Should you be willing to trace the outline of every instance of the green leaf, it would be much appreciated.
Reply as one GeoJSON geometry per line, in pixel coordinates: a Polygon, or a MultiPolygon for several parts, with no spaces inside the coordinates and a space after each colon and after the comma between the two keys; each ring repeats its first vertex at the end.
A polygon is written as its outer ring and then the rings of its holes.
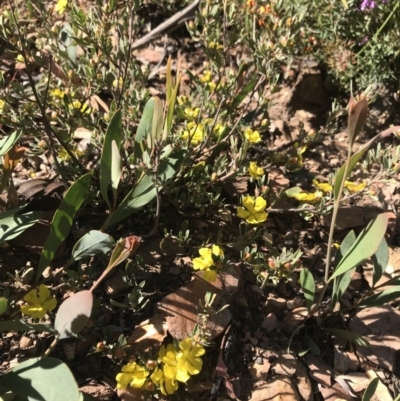
{"type": "MultiPolygon", "coordinates": [[[[111,209],[111,207],[108,196],[108,186],[111,180],[112,174],[114,174],[114,179],[118,178],[115,171],[118,167],[118,160],[113,160],[113,156],[121,158],[119,152],[121,147],[122,139],[122,119],[121,110],[117,110],[112,117],[109,124],[105,135],[100,163],[100,187],[101,195],[111,209]],[[114,140],[118,151],[118,156],[113,155],[112,148],[112,143],[114,140]]],[[[113,188],[119,185],[114,182],[113,184],[113,188]]]]}
{"type": "Polygon", "coordinates": [[[84,235],[75,245],[72,251],[71,261],[76,261],[81,259],[85,257],[89,257],[94,256],[100,253],[106,253],[110,251],[114,246],[114,242],[113,238],[109,235],[96,230],[92,230],[84,235]]]}
{"type": "Polygon", "coordinates": [[[152,125],[154,110],[154,98],[150,98],[147,102],[144,108],[143,113],[136,132],[135,139],[135,159],[142,159],[142,154],[143,152],[141,144],[144,142],[152,130],[152,125]]]}
{"type": "Polygon", "coordinates": [[[163,122],[164,114],[162,101],[158,97],[154,97],[154,109],[152,121],[152,130],[151,134],[152,140],[152,147],[159,140],[162,135],[163,127],[163,122]]]}
{"type": "Polygon", "coordinates": [[[376,252],[372,257],[373,267],[374,267],[373,274],[373,283],[372,287],[374,287],[380,279],[385,271],[388,265],[389,259],[389,249],[385,238],[383,238],[376,252]]]}
{"type": "Polygon", "coordinates": [[[356,139],[360,133],[366,121],[368,113],[368,103],[367,98],[363,97],[358,101],[351,97],[348,107],[348,129],[349,145],[351,149],[356,139]]]}
{"type": "Polygon", "coordinates": [[[285,192],[288,197],[293,197],[298,194],[302,192],[302,190],[301,188],[296,186],[297,187],[293,187],[286,190],[285,192]]]}
{"type": "Polygon", "coordinates": [[[116,203],[117,197],[117,191],[122,174],[122,159],[117,145],[115,140],[113,140],[111,146],[111,151],[112,155],[111,162],[111,186],[113,194],[114,203],[116,203]]]}
{"type": "Polygon", "coordinates": [[[315,294],[315,284],[313,276],[311,272],[306,268],[302,268],[300,274],[300,285],[304,293],[307,308],[310,312],[310,309],[313,303],[315,294]]]}
{"type": "MultiPolygon", "coordinates": [[[[156,196],[156,190],[154,180],[154,175],[145,175],[140,181],[127,195],[115,211],[109,215],[101,230],[103,231],[108,227],[128,217],[137,209],[150,203],[156,196]]],[[[170,158],[167,161],[161,161],[159,166],[158,175],[159,180],[166,181],[172,178],[182,161],[183,157],[183,153],[170,158]]]]}
{"type": "Polygon", "coordinates": [[[5,155],[15,144],[19,139],[22,134],[22,130],[17,130],[1,139],[0,142],[0,157],[5,155]]]}
{"type": "Polygon", "coordinates": [[[364,307],[371,307],[380,306],[389,302],[399,297],[400,297],[400,286],[397,286],[397,287],[385,290],[382,292],[371,296],[365,299],[358,304],[357,307],[363,308],[364,307]]]}
{"type": "Polygon", "coordinates": [[[19,214],[15,213],[11,214],[9,212],[1,213],[0,216],[0,244],[5,243],[15,238],[22,233],[27,229],[37,223],[42,215],[41,212],[33,211],[23,214],[19,214]]]}
{"type": "Polygon", "coordinates": [[[366,149],[363,150],[358,152],[352,155],[349,162],[349,166],[346,177],[344,177],[346,167],[346,163],[344,163],[338,171],[335,178],[334,191],[334,195],[335,199],[338,199],[339,195],[340,188],[342,180],[346,180],[350,175],[356,165],[363,155],[366,149]]]}
{"type": "Polygon", "coordinates": [[[7,311],[8,303],[7,299],[3,297],[0,297],[0,315],[4,314],[7,311]]]}
{"type": "Polygon", "coordinates": [[[79,390],[76,382],[71,372],[66,364],[54,358],[43,357],[29,359],[21,363],[15,367],[8,373],[0,378],[0,385],[8,389],[18,396],[27,401],[58,401],[62,400],[75,401],[79,401],[79,390]]]}
{"type": "Polygon", "coordinates": [[[346,340],[357,345],[362,346],[369,347],[370,345],[368,341],[357,335],[349,331],[340,329],[332,328],[326,328],[325,330],[335,336],[346,340]]]}
{"type": "MultiPolygon", "coordinates": [[[[351,276],[355,269],[355,266],[354,268],[337,277],[334,282],[332,296],[331,307],[332,305],[332,309],[340,299],[348,287],[351,281],[351,276]]],[[[356,235],[352,229],[347,235],[343,241],[336,255],[335,260],[335,266],[338,266],[343,257],[349,250],[352,247],[356,240],[356,235]]]]}
{"type": "Polygon", "coordinates": [[[76,293],[63,302],[57,312],[55,320],[55,328],[58,332],[61,339],[72,337],[74,337],[81,332],[86,325],[90,317],[93,304],[93,296],[92,292],[88,290],[84,290],[76,293]]]}
{"type": "Polygon", "coordinates": [[[238,107],[244,100],[249,93],[252,92],[256,85],[259,79],[255,78],[254,78],[244,87],[241,90],[235,97],[232,102],[230,109],[234,109],[238,107]]]}
{"type": "Polygon", "coordinates": [[[341,260],[329,280],[329,281],[338,276],[355,267],[373,255],[376,251],[382,239],[386,232],[388,221],[387,214],[382,213],[369,223],[367,227],[361,232],[356,241],[341,260]]]}
{"type": "Polygon", "coordinates": [[[375,378],[371,380],[363,395],[362,401],[370,401],[374,395],[377,388],[379,384],[379,377],[375,377],[375,378]]]}
{"type": "Polygon", "coordinates": [[[9,321],[0,321],[0,332],[5,331],[27,331],[32,330],[40,332],[45,332],[56,333],[56,330],[51,326],[50,326],[43,324],[30,324],[26,322],[23,320],[13,320],[9,321]]]}
{"type": "Polygon", "coordinates": [[[70,23],[66,23],[60,33],[60,48],[62,51],[66,51],[69,58],[73,65],[74,66],[78,65],[77,64],[77,46],[75,45],[75,41],[72,37],[73,33],[70,23]]]}
{"type": "Polygon", "coordinates": [[[50,233],[47,239],[43,250],[41,256],[36,277],[36,281],[38,280],[47,266],[51,263],[58,248],[68,235],[72,226],[75,214],[79,209],[86,198],[90,188],[91,177],[91,173],[88,173],[77,180],[67,191],[59,207],[54,215],[50,229],[50,233]]]}

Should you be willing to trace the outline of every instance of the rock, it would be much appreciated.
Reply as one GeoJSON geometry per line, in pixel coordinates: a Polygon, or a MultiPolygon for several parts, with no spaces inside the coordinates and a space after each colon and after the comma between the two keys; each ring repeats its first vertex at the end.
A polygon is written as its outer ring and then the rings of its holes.
{"type": "Polygon", "coordinates": [[[288,313],[285,317],[282,322],[281,328],[287,333],[288,333],[292,334],[295,329],[303,322],[308,315],[308,309],[305,307],[301,307],[293,310],[288,313]]]}
{"type": "Polygon", "coordinates": [[[277,360],[273,368],[276,374],[292,377],[294,374],[296,370],[297,362],[296,358],[291,354],[282,354],[277,360]]]}
{"type": "Polygon", "coordinates": [[[95,383],[90,383],[82,387],[80,387],[80,391],[90,396],[94,399],[98,401],[111,401],[114,395],[114,393],[113,389],[109,386],[107,386],[94,382],[95,383]]]}
{"type": "Polygon", "coordinates": [[[348,357],[346,353],[338,349],[334,349],[334,368],[337,372],[341,373],[345,373],[349,370],[350,362],[348,357]]]}
{"type": "Polygon", "coordinates": [[[354,401],[354,398],[353,398],[347,394],[341,386],[337,383],[336,383],[331,387],[327,387],[321,386],[320,388],[320,392],[322,395],[324,401],[354,401]]]}
{"type": "Polygon", "coordinates": [[[249,370],[252,377],[254,381],[259,380],[266,381],[268,377],[269,370],[271,365],[266,357],[259,357],[255,362],[248,365],[249,370]]]}
{"type": "Polygon", "coordinates": [[[31,347],[33,343],[32,339],[26,336],[22,336],[24,337],[21,337],[19,344],[20,349],[26,349],[31,347]]]}
{"type": "Polygon", "coordinates": [[[357,351],[363,356],[372,362],[389,371],[393,371],[393,368],[396,362],[397,353],[395,352],[399,349],[400,339],[400,312],[390,306],[383,306],[379,307],[366,308],[362,310],[350,320],[349,325],[350,331],[362,337],[370,343],[370,347],[365,347],[357,346],[357,351]]]}
{"type": "Polygon", "coordinates": [[[327,387],[331,387],[331,378],[333,374],[332,370],[328,365],[318,358],[309,353],[306,356],[306,362],[309,368],[311,378],[327,387]]]}
{"type": "Polygon", "coordinates": [[[112,276],[112,277],[105,281],[106,290],[109,295],[116,295],[121,293],[126,290],[130,286],[124,281],[122,272],[118,271],[112,276]]]}
{"type": "Polygon", "coordinates": [[[300,395],[296,386],[292,380],[288,377],[284,376],[278,376],[274,378],[274,379],[267,383],[264,383],[254,389],[254,390],[249,401],[301,401],[300,395]]]}
{"type": "Polygon", "coordinates": [[[271,313],[272,313],[280,320],[284,317],[284,313],[286,308],[286,301],[284,298],[278,297],[280,298],[268,298],[264,306],[264,312],[267,316],[271,313]]]}
{"type": "Polygon", "coordinates": [[[274,330],[277,326],[277,319],[274,313],[271,313],[266,316],[261,324],[261,327],[268,333],[274,330]]]}
{"type": "Polygon", "coordinates": [[[301,396],[303,397],[305,401],[314,401],[313,390],[312,385],[309,377],[307,369],[301,361],[297,359],[296,364],[296,370],[294,378],[301,396]]]}

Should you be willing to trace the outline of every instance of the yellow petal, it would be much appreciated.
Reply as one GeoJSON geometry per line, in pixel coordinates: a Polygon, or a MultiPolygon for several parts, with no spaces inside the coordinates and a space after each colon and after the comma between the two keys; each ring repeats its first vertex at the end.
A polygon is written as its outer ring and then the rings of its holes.
{"type": "Polygon", "coordinates": [[[43,302],[42,306],[47,310],[49,311],[53,310],[56,306],[57,304],[57,300],[54,298],[50,298],[50,299],[44,302],[43,302]]]}
{"type": "Polygon", "coordinates": [[[196,343],[197,344],[194,344],[190,352],[190,355],[193,357],[199,357],[205,354],[206,351],[204,347],[200,344],[196,343]]]}
{"type": "Polygon", "coordinates": [[[254,205],[254,198],[250,196],[245,196],[244,198],[243,196],[242,203],[243,207],[249,210],[250,212],[253,209],[254,205]]]}
{"type": "MultiPolygon", "coordinates": [[[[177,381],[166,378],[164,383],[165,385],[165,389],[167,394],[172,394],[177,390],[178,386],[178,385],[177,381]]],[[[161,386],[161,390],[162,392],[162,388],[161,386]]],[[[166,395],[165,392],[164,395],[166,395]]]]}
{"type": "Polygon", "coordinates": [[[244,208],[240,206],[240,207],[237,208],[237,213],[240,218],[246,219],[252,214],[249,211],[244,208]]]}
{"type": "Polygon", "coordinates": [[[37,289],[33,289],[35,290],[32,290],[25,295],[23,299],[27,302],[31,304],[40,304],[40,302],[39,298],[37,294],[37,289]]]}
{"type": "Polygon", "coordinates": [[[255,217],[259,224],[260,223],[261,223],[267,220],[268,213],[264,212],[259,212],[261,213],[257,213],[256,212],[255,217]]]}
{"type": "Polygon", "coordinates": [[[176,374],[176,380],[181,381],[179,382],[184,382],[184,383],[188,381],[190,377],[186,369],[180,368],[182,369],[177,369],[176,374]]]}
{"type": "Polygon", "coordinates": [[[206,269],[203,275],[203,279],[209,282],[212,282],[216,280],[217,276],[217,271],[215,270],[206,269]]]}
{"type": "Polygon", "coordinates": [[[44,284],[41,284],[39,288],[39,300],[42,305],[50,296],[51,296],[50,291],[44,284]]]}
{"type": "Polygon", "coordinates": [[[217,245],[213,245],[212,248],[212,252],[215,256],[220,257],[220,258],[224,256],[224,252],[222,248],[221,248],[217,245]]]}
{"type": "Polygon", "coordinates": [[[32,318],[36,318],[41,319],[45,316],[46,312],[46,310],[40,305],[25,305],[21,307],[21,311],[23,314],[32,316],[32,318]]]}
{"type": "Polygon", "coordinates": [[[261,197],[257,197],[254,204],[254,211],[256,212],[260,212],[265,211],[266,206],[267,204],[265,199],[261,197]]]}

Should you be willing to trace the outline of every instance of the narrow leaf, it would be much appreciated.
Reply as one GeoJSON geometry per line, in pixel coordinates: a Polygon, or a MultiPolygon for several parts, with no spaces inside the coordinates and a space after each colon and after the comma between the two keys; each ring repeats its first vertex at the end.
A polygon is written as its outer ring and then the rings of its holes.
{"type": "Polygon", "coordinates": [[[81,259],[85,257],[89,257],[94,256],[100,253],[106,253],[110,251],[114,245],[113,238],[109,235],[99,231],[93,230],[84,235],[75,245],[72,251],[72,256],[71,261],[76,261],[81,259]]]}
{"type": "Polygon", "coordinates": [[[17,130],[1,139],[0,142],[0,156],[4,156],[17,142],[22,134],[22,130],[17,130]]]}
{"type": "Polygon", "coordinates": [[[349,177],[355,166],[361,158],[367,149],[366,147],[364,150],[361,150],[351,156],[349,163],[349,167],[345,178],[344,175],[345,175],[346,163],[344,163],[338,171],[335,178],[334,191],[334,195],[335,199],[338,199],[340,190],[341,182],[349,177]]]}
{"type": "Polygon", "coordinates": [[[154,109],[152,121],[152,130],[151,134],[152,140],[152,145],[153,147],[156,142],[158,142],[162,135],[164,114],[162,101],[158,97],[154,97],[154,109]]]}
{"type": "Polygon", "coordinates": [[[43,324],[30,324],[26,322],[23,320],[13,320],[9,321],[0,321],[0,332],[5,331],[27,331],[32,330],[40,332],[45,332],[56,333],[56,330],[51,326],[50,326],[43,324]]]}
{"type": "Polygon", "coordinates": [[[368,341],[357,335],[349,331],[340,329],[330,328],[326,328],[325,330],[335,336],[346,340],[357,345],[362,346],[369,347],[370,345],[368,341]]]}
{"type": "MultiPolygon", "coordinates": [[[[356,267],[354,267],[343,274],[337,277],[334,282],[332,296],[331,307],[332,305],[332,309],[340,299],[348,287],[351,281],[351,277],[356,267]]],[[[347,235],[343,241],[336,255],[335,260],[335,266],[337,266],[355,242],[357,238],[353,230],[347,234],[347,235]]]]}
{"type": "Polygon", "coordinates": [[[154,98],[150,98],[147,102],[144,108],[143,113],[136,132],[135,139],[135,143],[134,145],[135,149],[134,153],[135,155],[135,159],[142,159],[143,149],[142,147],[146,139],[151,132],[152,128],[153,115],[154,111],[154,98]]]}
{"type": "Polygon", "coordinates": [[[112,117],[107,129],[104,140],[102,154],[100,162],[100,187],[101,195],[111,209],[111,205],[108,196],[108,186],[111,180],[113,163],[112,142],[115,141],[118,151],[118,155],[120,150],[122,141],[122,119],[121,110],[117,110],[112,117]]]}
{"type": "Polygon", "coordinates": [[[47,266],[51,263],[58,248],[68,235],[72,226],[75,214],[79,209],[86,198],[90,188],[91,177],[91,173],[88,173],[77,180],[68,190],[58,209],[54,215],[50,230],[50,233],[43,250],[41,256],[36,277],[36,281],[38,280],[47,266]]]}
{"type": "Polygon", "coordinates": [[[258,80],[257,78],[254,78],[244,87],[241,90],[236,96],[233,100],[231,105],[230,108],[233,109],[237,108],[244,100],[249,93],[252,92],[256,85],[258,80]]]}
{"type": "Polygon", "coordinates": [[[371,400],[374,395],[379,383],[379,377],[374,377],[376,378],[372,379],[365,391],[363,395],[362,401],[371,401],[371,400]]]}
{"type": "Polygon", "coordinates": [[[116,202],[117,198],[117,191],[121,177],[122,173],[122,160],[118,146],[115,140],[113,140],[111,146],[111,151],[112,155],[111,162],[111,187],[112,189],[114,202],[116,202]]]}
{"type": "Polygon", "coordinates": [[[363,96],[358,102],[352,97],[350,100],[348,108],[348,126],[349,146],[352,147],[356,139],[360,133],[366,121],[368,113],[368,104],[367,99],[363,96]]]}
{"type": "Polygon", "coordinates": [[[400,286],[397,286],[397,287],[385,290],[382,292],[371,296],[365,299],[358,304],[357,307],[363,308],[364,307],[371,307],[380,306],[390,302],[399,297],[400,297],[400,286]]]}
{"type": "Polygon", "coordinates": [[[90,317],[93,304],[93,296],[92,292],[88,290],[84,290],[76,293],[62,303],[56,314],[55,323],[55,328],[58,332],[60,336],[59,338],[62,339],[74,337],[79,334],[86,325],[90,317]]]}
{"type": "Polygon", "coordinates": [[[386,269],[388,265],[389,259],[389,249],[385,238],[383,238],[377,250],[373,256],[372,255],[372,260],[374,268],[373,273],[373,287],[375,286],[382,276],[386,269]]]}
{"type": "Polygon", "coordinates": [[[314,279],[312,274],[307,268],[303,268],[300,273],[300,285],[303,290],[306,302],[307,309],[310,310],[311,307],[314,301],[315,291],[315,284],[314,279]]]}
{"type": "Polygon", "coordinates": [[[79,401],[79,390],[73,375],[66,364],[55,358],[41,357],[29,359],[19,364],[8,373],[0,378],[0,385],[9,390],[22,399],[26,401],[57,401],[62,400],[75,401],[79,401]]]}
{"type": "Polygon", "coordinates": [[[382,239],[386,232],[388,221],[387,213],[378,215],[374,220],[372,220],[368,225],[360,234],[357,238],[357,240],[342,259],[329,280],[329,281],[338,276],[355,267],[373,255],[376,251],[382,239]]]}
{"type": "Polygon", "coordinates": [[[27,229],[35,224],[39,221],[42,214],[41,212],[32,211],[24,214],[11,214],[7,212],[0,214],[0,245],[9,241],[15,238],[22,233],[27,229]]]}

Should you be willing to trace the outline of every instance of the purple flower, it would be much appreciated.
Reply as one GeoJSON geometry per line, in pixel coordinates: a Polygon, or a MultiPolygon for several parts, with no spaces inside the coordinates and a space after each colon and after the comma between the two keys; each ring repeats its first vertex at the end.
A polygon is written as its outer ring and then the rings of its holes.
{"type": "Polygon", "coordinates": [[[363,1],[360,7],[360,10],[363,11],[367,9],[372,9],[376,7],[375,1],[371,0],[363,0],[363,1]]]}
{"type": "MultiPolygon", "coordinates": [[[[374,9],[376,5],[376,2],[373,0],[363,0],[359,8],[361,11],[365,11],[367,9],[374,9]]],[[[390,1],[388,0],[381,0],[383,4],[386,4],[390,1]]]]}

